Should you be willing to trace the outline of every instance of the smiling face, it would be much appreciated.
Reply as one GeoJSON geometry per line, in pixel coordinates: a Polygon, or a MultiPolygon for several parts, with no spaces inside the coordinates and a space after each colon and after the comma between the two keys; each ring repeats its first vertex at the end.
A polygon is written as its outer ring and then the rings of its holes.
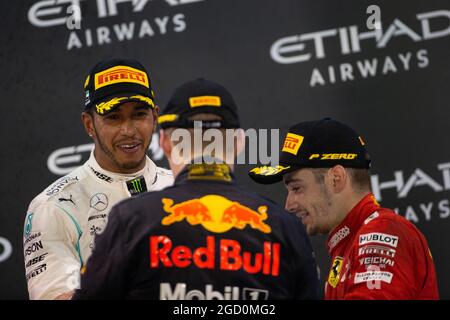
{"type": "Polygon", "coordinates": [[[142,169],[146,163],[146,155],[156,124],[156,111],[153,111],[141,102],[127,102],[118,107],[117,109],[103,116],[94,113],[92,116],[85,112],[82,116],[82,120],[87,131],[93,137],[95,144],[95,157],[100,166],[104,169],[112,172],[123,173],[133,173],[142,169]]]}
{"type": "Polygon", "coordinates": [[[301,218],[306,230],[309,235],[326,234],[330,232],[334,226],[336,218],[334,212],[331,190],[327,185],[327,177],[323,175],[324,169],[301,169],[292,173],[285,175],[284,180],[285,185],[288,191],[288,195],[286,201],[286,210],[297,215],[301,218]]]}

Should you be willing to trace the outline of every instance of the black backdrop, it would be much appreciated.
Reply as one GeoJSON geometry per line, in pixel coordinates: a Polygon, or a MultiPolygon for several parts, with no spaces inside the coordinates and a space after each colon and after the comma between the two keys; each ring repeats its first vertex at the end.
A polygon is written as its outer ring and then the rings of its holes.
{"type": "MultiPolygon", "coordinates": [[[[239,105],[245,128],[286,128],[294,122],[331,116],[350,124],[365,137],[373,159],[372,184],[383,206],[395,208],[418,226],[428,239],[436,264],[442,298],[450,299],[450,256],[448,246],[450,242],[450,150],[449,146],[450,90],[450,6],[448,0],[376,1],[380,9],[382,30],[368,30],[366,9],[370,3],[358,0],[333,1],[317,0],[152,0],[146,1],[80,0],[81,29],[69,29],[66,23],[67,8],[77,0],[27,0],[0,3],[2,15],[0,41],[1,99],[2,175],[0,213],[0,299],[27,298],[21,247],[24,215],[32,198],[58,177],[87,159],[90,141],[83,131],[79,118],[84,100],[82,86],[88,69],[100,59],[115,56],[135,57],[148,67],[159,104],[163,107],[174,87],[185,81],[201,76],[223,83],[234,95],[239,105]]],[[[268,188],[253,184],[247,177],[248,164],[237,167],[238,180],[279,202],[284,202],[285,191],[282,186],[268,188]]],[[[328,260],[323,237],[314,237],[313,241],[323,280],[328,273],[328,260]]],[[[156,143],[150,154],[161,166],[160,152],[156,143]]]]}

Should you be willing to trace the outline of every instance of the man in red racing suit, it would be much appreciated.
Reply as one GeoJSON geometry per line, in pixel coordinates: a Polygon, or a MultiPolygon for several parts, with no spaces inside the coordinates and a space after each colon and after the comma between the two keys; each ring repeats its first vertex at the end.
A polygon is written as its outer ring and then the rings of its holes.
{"type": "Polygon", "coordinates": [[[372,194],[368,194],[351,210],[343,221],[330,234],[328,240],[328,248],[332,259],[332,263],[328,279],[325,286],[325,299],[438,299],[438,294],[434,264],[426,240],[419,230],[411,223],[391,210],[380,207],[372,194]]]}
{"type": "Polygon", "coordinates": [[[366,149],[364,140],[349,126],[331,118],[325,118],[321,120],[302,122],[290,127],[281,151],[279,165],[275,167],[258,167],[251,170],[250,177],[258,183],[269,184],[283,180],[288,192],[285,206],[288,211],[301,217],[309,235],[328,234],[328,247],[332,258],[332,262],[325,288],[325,299],[438,299],[438,290],[434,264],[425,238],[413,224],[391,210],[380,207],[371,192],[370,157],[366,149]]]}

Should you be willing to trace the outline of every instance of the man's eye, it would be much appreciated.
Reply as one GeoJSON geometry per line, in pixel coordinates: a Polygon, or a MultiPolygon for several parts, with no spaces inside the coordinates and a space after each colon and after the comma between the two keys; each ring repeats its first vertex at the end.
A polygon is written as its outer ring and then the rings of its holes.
{"type": "Polygon", "coordinates": [[[112,114],[105,117],[107,118],[105,119],[110,120],[115,120],[119,119],[119,116],[115,114],[112,114]]]}
{"type": "Polygon", "coordinates": [[[145,112],[138,112],[140,113],[136,113],[135,116],[140,118],[148,116],[147,115],[147,113],[145,112]]]}

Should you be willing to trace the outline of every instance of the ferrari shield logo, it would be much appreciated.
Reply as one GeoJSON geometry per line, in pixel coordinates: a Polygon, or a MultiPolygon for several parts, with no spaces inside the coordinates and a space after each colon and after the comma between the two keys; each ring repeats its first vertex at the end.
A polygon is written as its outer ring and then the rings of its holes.
{"type": "Polygon", "coordinates": [[[332,266],[329,274],[328,283],[334,288],[336,287],[339,281],[340,273],[342,266],[343,262],[343,258],[338,256],[333,260],[332,266]]]}

